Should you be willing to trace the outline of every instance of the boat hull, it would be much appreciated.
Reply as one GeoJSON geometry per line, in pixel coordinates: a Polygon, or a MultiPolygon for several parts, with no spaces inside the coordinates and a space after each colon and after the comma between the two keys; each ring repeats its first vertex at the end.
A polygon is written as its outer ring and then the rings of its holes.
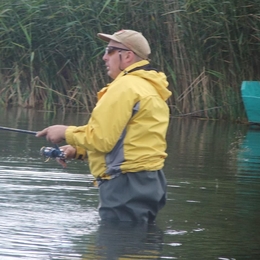
{"type": "Polygon", "coordinates": [[[260,124],[260,81],[243,81],[242,83],[241,90],[242,98],[244,105],[246,113],[249,123],[260,124]]]}

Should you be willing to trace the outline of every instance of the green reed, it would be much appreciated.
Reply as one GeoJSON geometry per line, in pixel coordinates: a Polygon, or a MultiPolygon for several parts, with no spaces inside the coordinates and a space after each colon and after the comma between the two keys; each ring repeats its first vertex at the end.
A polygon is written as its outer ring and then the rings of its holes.
{"type": "Polygon", "coordinates": [[[30,0],[10,0],[0,3],[0,51],[1,55],[0,66],[0,105],[6,106],[17,104],[24,107],[43,108],[47,110],[60,108],[65,109],[71,108],[90,112],[96,103],[96,92],[109,82],[102,59],[104,43],[97,38],[96,33],[101,32],[112,33],[123,28],[141,31],[150,40],[152,51],[151,62],[167,74],[173,95],[169,102],[173,116],[195,116],[211,118],[227,118],[235,120],[244,116],[240,95],[240,87],[242,80],[260,80],[259,65],[260,37],[258,0],[233,0],[222,2],[214,0],[170,0],[105,0],[101,1],[87,0],[60,0],[52,1],[30,0]]]}

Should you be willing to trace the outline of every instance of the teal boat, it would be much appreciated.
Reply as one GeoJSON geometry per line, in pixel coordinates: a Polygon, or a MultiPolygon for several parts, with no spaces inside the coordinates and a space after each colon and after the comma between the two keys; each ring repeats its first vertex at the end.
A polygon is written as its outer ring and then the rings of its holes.
{"type": "Polygon", "coordinates": [[[248,121],[251,124],[260,124],[260,81],[243,81],[242,83],[241,90],[242,98],[244,105],[245,110],[247,115],[248,121]]]}

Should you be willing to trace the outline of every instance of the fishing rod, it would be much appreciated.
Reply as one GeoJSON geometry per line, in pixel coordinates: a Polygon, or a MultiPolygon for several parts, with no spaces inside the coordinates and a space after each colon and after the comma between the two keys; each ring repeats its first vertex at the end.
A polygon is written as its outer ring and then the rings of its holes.
{"type": "MultiPolygon", "coordinates": [[[[65,160],[65,156],[63,152],[59,149],[58,145],[55,145],[55,147],[45,147],[45,146],[40,149],[40,154],[46,158],[47,158],[47,160],[51,158],[58,158],[64,160],[65,160]]],[[[35,131],[26,130],[13,128],[5,127],[0,126],[0,130],[3,130],[15,132],[28,134],[35,135],[38,133],[35,131]]]]}
{"type": "Polygon", "coordinates": [[[37,133],[36,131],[32,131],[20,129],[11,128],[7,127],[4,127],[0,126],[0,130],[12,131],[14,132],[23,133],[36,135],[37,133]]]}

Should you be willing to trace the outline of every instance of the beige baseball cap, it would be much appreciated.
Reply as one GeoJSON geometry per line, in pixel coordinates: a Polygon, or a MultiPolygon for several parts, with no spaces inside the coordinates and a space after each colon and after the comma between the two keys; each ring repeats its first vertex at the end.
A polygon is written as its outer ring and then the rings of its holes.
{"type": "Polygon", "coordinates": [[[135,53],[135,54],[143,59],[148,59],[148,57],[151,52],[151,50],[148,42],[144,36],[139,32],[132,30],[119,30],[121,31],[116,32],[112,35],[101,33],[97,34],[99,38],[107,42],[111,40],[121,43],[129,49],[135,53]]]}

